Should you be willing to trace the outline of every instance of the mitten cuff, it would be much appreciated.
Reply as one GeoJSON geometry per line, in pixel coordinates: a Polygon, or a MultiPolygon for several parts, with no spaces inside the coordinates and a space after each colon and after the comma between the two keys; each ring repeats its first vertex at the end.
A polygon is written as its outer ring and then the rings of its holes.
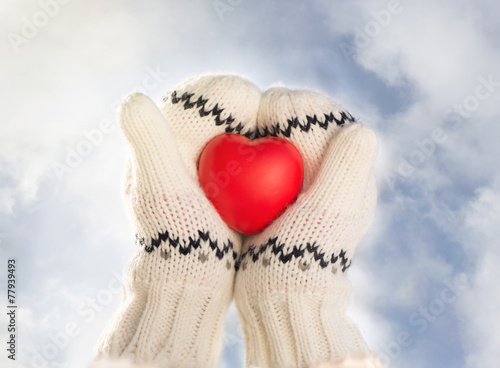
{"type": "Polygon", "coordinates": [[[309,368],[386,368],[374,354],[370,354],[365,356],[359,357],[349,357],[340,362],[327,362],[316,365],[309,368]]]}
{"type": "MultiPolygon", "coordinates": [[[[158,368],[158,366],[147,364],[136,364],[129,360],[119,359],[120,360],[110,359],[101,359],[96,362],[91,368],[158,368]]],[[[177,368],[171,365],[163,367],[166,368],[177,368]]]]}
{"type": "Polygon", "coordinates": [[[161,367],[215,367],[220,351],[224,317],[232,298],[232,278],[228,277],[223,282],[211,283],[201,279],[184,282],[165,280],[148,282],[135,280],[129,282],[122,305],[102,336],[98,348],[98,357],[125,358],[139,364],[152,364],[161,367]]]}
{"type": "Polygon", "coordinates": [[[291,290],[277,290],[253,289],[247,282],[243,288],[242,275],[238,275],[235,297],[247,343],[247,363],[254,366],[280,368],[303,367],[313,367],[323,362],[350,362],[347,357],[362,357],[369,356],[370,352],[357,329],[345,315],[345,306],[350,290],[349,280],[341,275],[337,275],[336,282],[332,284],[332,288],[307,292],[299,292],[291,290]]]}

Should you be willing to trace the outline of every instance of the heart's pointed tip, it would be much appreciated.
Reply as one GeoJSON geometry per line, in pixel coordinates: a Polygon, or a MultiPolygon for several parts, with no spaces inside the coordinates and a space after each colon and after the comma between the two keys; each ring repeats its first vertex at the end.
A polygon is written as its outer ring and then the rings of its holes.
{"type": "Polygon", "coordinates": [[[245,236],[252,236],[259,233],[261,231],[255,231],[253,232],[242,232],[241,234],[245,236]]]}
{"type": "Polygon", "coordinates": [[[267,224],[263,226],[255,227],[254,224],[249,224],[244,226],[232,225],[228,226],[237,232],[245,236],[251,236],[259,233],[263,231],[268,225],[269,224],[267,224]]]}

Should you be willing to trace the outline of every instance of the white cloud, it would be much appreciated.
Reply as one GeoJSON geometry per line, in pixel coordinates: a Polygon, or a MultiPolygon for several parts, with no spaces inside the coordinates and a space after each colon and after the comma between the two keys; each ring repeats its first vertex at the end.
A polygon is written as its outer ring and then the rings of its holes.
{"type": "Polygon", "coordinates": [[[476,197],[463,210],[465,214],[464,228],[460,235],[464,246],[468,248],[470,255],[478,259],[476,266],[474,267],[471,287],[464,296],[460,307],[466,322],[463,327],[463,335],[464,343],[467,349],[467,367],[496,367],[500,358],[498,347],[500,343],[500,319],[498,313],[498,307],[500,303],[500,296],[498,282],[500,278],[500,270],[497,266],[500,262],[500,251],[498,247],[498,240],[500,236],[500,230],[498,226],[498,219],[500,215],[500,177],[497,177],[491,184],[478,190],[476,197]]]}
{"type": "MultiPolygon", "coordinates": [[[[474,286],[463,298],[463,308],[458,311],[464,335],[464,347],[469,367],[498,365],[498,350],[499,342],[497,313],[500,302],[496,296],[498,273],[495,266],[500,258],[497,249],[498,180],[491,182],[498,170],[499,147],[496,142],[500,132],[497,124],[500,93],[497,86],[489,98],[479,100],[477,108],[466,112],[471,117],[460,117],[459,129],[451,129],[444,122],[443,115],[455,105],[473,102],[481,78],[487,78],[491,75],[495,82],[500,82],[498,39],[492,37],[493,15],[498,13],[498,7],[486,1],[478,3],[460,2],[401,1],[403,11],[391,15],[391,20],[375,35],[366,32],[368,23],[376,20],[375,12],[380,15],[388,9],[388,2],[382,1],[333,3],[331,7],[331,16],[337,20],[329,23],[333,34],[347,36],[352,45],[362,30],[368,39],[366,47],[360,47],[353,59],[391,85],[398,87],[410,82],[416,92],[411,105],[396,115],[383,116],[373,111],[365,115],[371,116],[382,136],[381,160],[378,164],[379,181],[387,202],[379,213],[392,227],[397,217],[406,216],[405,229],[415,228],[417,233],[396,237],[398,229],[387,227],[376,236],[377,250],[397,255],[396,247],[401,246],[411,257],[402,253],[390,273],[397,275],[395,280],[380,280],[372,293],[387,296],[393,305],[417,308],[431,291],[423,289],[416,295],[411,280],[422,280],[421,273],[432,282],[438,283],[451,277],[458,269],[458,261],[445,253],[470,255],[468,267],[478,270],[473,277],[474,286]],[[423,152],[420,143],[429,139],[436,128],[442,128],[446,135],[420,163],[414,164],[412,174],[398,179],[405,187],[389,188],[384,179],[388,173],[396,174],[402,160],[410,161],[423,152]],[[470,190],[480,183],[491,183],[481,190],[465,212],[455,212],[469,201],[470,190]],[[426,244],[423,239],[433,233],[447,246],[457,246],[457,250],[440,250],[437,243],[426,244]],[[418,233],[426,219],[431,220],[437,228],[418,233]],[[407,244],[389,244],[391,238],[399,239],[407,244]]],[[[362,288],[369,289],[367,283],[363,281],[362,288]]],[[[391,332],[384,334],[389,342],[391,332]]],[[[391,327],[396,334],[397,324],[391,327]]]]}
{"type": "MultiPolygon", "coordinates": [[[[500,89],[481,103],[456,131],[445,130],[447,137],[394,189],[388,188],[385,175],[396,172],[399,164],[420,149],[418,144],[444,123],[442,114],[475,93],[479,77],[491,74],[500,82],[498,24],[499,5],[487,0],[434,2],[401,0],[403,10],[391,16],[389,23],[361,49],[350,65],[338,45],[349,40],[389,7],[387,1],[318,1],[305,5],[278,6],[265,2],[243,2],[221,22],[210,1],[182,2],[158,2],[150,7],[121,2],[69,2],[15,55],[6,37],[0,45],[3,84],[0,135],[0,215],[3,227],[2,252],[22,256],[30,311],[23,327],[31,347],[44,346],[51,326],[57,330],[74,317],[79,302],[103,289],[112,271],[124,268],[133,250],[133,238],[121,202],[120,185],[126,148],[118,129],[103,135],[103,139],[60,183],[52,169],[53,162],[65,162],[67,151],[86,139],[84,131],[98,129],[101,119],[115,119],[114,102],[143,81],[148,66],[168,73],[149,94],[157,100],[169,86],[190,75],[211,70],[234,70],[248,75],[263,88],[280,79],[286,84],[326,90],[377,131],[381,148],[377,168],[378,179],[383,195],[374,225],[359,250],[352,274],[355,287],[351,312],[372,345],[381,350],[406,323],[407,316],[435,292],[426,286],[452,277],[459,263],[439,246],[455,242],[471,259],[473,287],[463,298],[460,308],[464,344],[470,368],[494,356],[499,342],[496,313],[500,302],[493,291],[500,275],[495,267],[500,257],[495,245],[499,235],[495,225],[499,210],[499,180],[491,180],[498,170],[500,128],[497,123],[500,89]],[[402,105],[383,110],[381,103],[402,105]],[[48,295],[59,294],[55,307],[48,295]],[[483,188],[475,194],[471,192],[480,184],[483,188]],[[359,86],[372,87],[368,93],[359,86]]],[[[0,33],[19,32],[24,16],[30,17],[41,8],[37,2],[8,1],[0,10],[4,15],[0,33]]],[[[113,311],[112,302],[78,338],[87,353],[113,311]]],[[[69,349],[64,358],[71,366],[81,361],[81,351],[69,349]]],[[[233,309],[228,324],[231,330],[237,323],[233,309]]],[[[411,349],[426,355],[414,345],[402,354],[409,357],[411,349]]]]}

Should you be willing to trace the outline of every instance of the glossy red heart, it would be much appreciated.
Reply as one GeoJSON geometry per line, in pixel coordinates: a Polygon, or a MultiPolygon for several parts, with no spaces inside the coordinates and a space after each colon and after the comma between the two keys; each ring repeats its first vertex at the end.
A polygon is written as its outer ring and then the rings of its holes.
{"type": "Polygon", "coordinates": [[[303,162],[300,154],[294,145],[286,140],[275,137],[265,137],[252,140],[238,134],[226,133],[216,137],[209,142],[202,152],[199,160],[198,171],[200,183],[206,195],[213,204],[224,221],[233,229],[245,235],[250,235],[261,231],[273,221],[297,196],[301,188],[303,180],[303,162]]]}

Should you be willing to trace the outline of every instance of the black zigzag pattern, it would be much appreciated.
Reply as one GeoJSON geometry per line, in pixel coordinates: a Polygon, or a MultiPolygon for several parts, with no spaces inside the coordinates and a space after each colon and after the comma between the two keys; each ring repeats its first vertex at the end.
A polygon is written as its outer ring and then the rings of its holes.
{"type": "Polygon", "coordinates": [[[171,95],[171,100],[173,104],[184,102],[184,109],[198,108],[200,116],[203,117],[212,114],[215,118],[215,124],[218,126],[222,125],[226,125],[225,129],[227,133],[236,133],[241,134],[251,139],[255,132],[249,131],[245,133],[241,133],[243,126],[240,121],[236,126],[232,126],[235,120],[230,114],[226,119],[221,119],[221,113],[225,110],[219,107],[217,103],[212,109],[207,110],[205,106],[208,101],[209,100],[200,95],[196,101],[191,101],[191,99],[194,95],[194,93],[184,92],[181,97],[177,97],[177,91],[173,91],[171,95]]]}
{"type": "Polygon", "coordinates": [[[346,111],[340,111],[341,119],[336,118],[333,112],[329,114],[324,114],[324,119],[320,120],[316,115],[312,116],[306,115],[306,120],[305,125],[301,123],[298,117],[296,117],[287,120],[286,126],[282,127],[279,122],[271,125],[270,127],[266,127],[261,131],[256,132],[258,136],[279,136],[290,137],[292,130],[298,128],[302,131],[308,132],[312,127],[316,125],[326,130],[330,125],[334,123],[339,126],[344,126],[347,122],[352,123],[357,121],[351,114],[346,111]]]}
{"type": "Polygon", "coordinates": [[[173,91],[171,95],[171,100],[173,104],[184,103],[184,109],[198,108],[200,116],[203,117],[212,114],[215,118],[215,123],[217,126],[226,125],[226,133],[237,133],[253,139],[268,136],[279,136],[290,137],[291,133],[293,129],[299,129],[302,131],[308,132],[313,126],[317,126],[326,130],[330,125],[335,124],[340,127],[348,123],[353,123],[357,121],[348,111],[339,111],[340,119],[336,117],[334,113],[325,114],[323,119],[318,118],[316,115],[312,116],[306,115],[306,122],[302,124],[300,120],[297,116],[287,120],[286,124],[282,126],[279,122],[272,125],[261,130],[252,130],[242,133],[243,127],[241,122],[234,126],[235,119],[230,114],[225,120],[220,117],[225,108],[220,108],[217,103],[212,109],[207,110],[205,106],[209,100],[200,95],[197,100],[192,100],[194,93],[185,92],[178,98],[178,91],[173,91]]]}
{"type": "Polygon", "coordinates": [[[322,269],[326,268],[330,264],[335,264],[339,261],[343,273],[351,266],[351,260],[346,255],[346,253],[342,248],[337,255],[334,253],[330,256],[320,250],[320,246],[315,243],[306,243],[305,245],[293,246],[293,249],[287,253],[285,250],[285,243],[280,244],[277,237],[273,238],[269,238],[267,242],[261,246],[255,252],[255,247],[251,247],[244,253],[242,255],[235,268],[238,270],[242,262],[247,258],[253,262],[257,262],[260,256],[270,248],[271,254],[277,258],[281,263],[286,264],[294,258],[300,258],[304,256],[306,252],[313,255],[313,260],[317,262],[322,269]]]}
{"type": "Polygon", "coordinates": [[[193,249],[198,249],[201,245],[201,241],[208,243],[210,249],[214,252],[217,259],[222,260],[226,254],[231,252],[233,260],[237,260],[238,256],[235,250],[232,242],[228,239],[227,242],[220,245],[217,239],[213,240],[210,236],[209,231],[205,231],[198,230],[198,235],[194,237],[191,237],[187,240],[172,236],[168,231],[163,232],[159,232],[157,237],[152,237],[149,244],[145,244],[145,239],[136,235],[136,242],[141,246],[143,246],[145,251],[149,253],[153,252],[163,241],[171,247],[178,250],[181,255],[189,255],[193,249]]]}

